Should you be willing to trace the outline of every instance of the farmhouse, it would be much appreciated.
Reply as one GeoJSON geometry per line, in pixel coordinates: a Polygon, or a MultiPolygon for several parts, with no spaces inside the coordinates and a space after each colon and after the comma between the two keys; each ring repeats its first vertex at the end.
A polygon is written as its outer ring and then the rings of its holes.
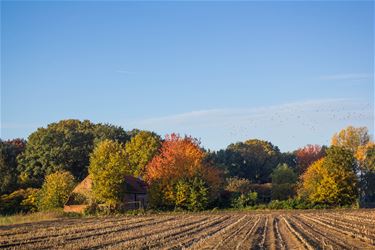
{"type": "MultiPolygon", "coordinates": [[[[125,179],[126,191],[123,198],[124,205],[126,210],[132,210],[146,207],[148,198],[147,193],[147,184],[141,179],[128,175],[124,177],[125,179]]],[[[92,199],[92,180],[90,176],[87,176],[84,180],[75,187],[66,203],[64,207],[64,212],[73,212],[82,213],[89,204],[92,199]]]]}

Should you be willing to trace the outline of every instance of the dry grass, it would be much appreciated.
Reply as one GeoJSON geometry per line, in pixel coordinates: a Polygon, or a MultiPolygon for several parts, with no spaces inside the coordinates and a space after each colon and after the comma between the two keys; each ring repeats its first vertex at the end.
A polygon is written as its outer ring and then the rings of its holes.
{"type": "Polygon", "coordinates": [[[47,212],[41,212],[26,214],[19,214],[8,216],[0,216],[0,226],[12,225],[19,224],[44,221],[56,220],[64,217],[64,213],[60,210],[55,210],[57,211],[47,212]]]}

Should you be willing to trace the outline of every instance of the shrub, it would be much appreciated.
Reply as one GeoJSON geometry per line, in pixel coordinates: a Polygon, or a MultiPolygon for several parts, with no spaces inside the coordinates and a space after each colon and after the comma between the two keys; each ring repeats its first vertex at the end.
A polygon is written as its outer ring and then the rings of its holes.
{"type": "Polygon", "coordinates": [[[272,175],[272,199],[275,200],[286,200],[292,198],[295,194],[295,184],[297,180],[297,176],[293,170],[286,164],[280,164],[277,168],[273,170],[272,175]]]}
{"type": "Polygon", "coordinates": [[[251,184],[250,180],[243,178],[233,177],[235,178],[228,178],[227,180],[227,184],[225,188],[225,190],[233,193],[241,193],[241,194],[245,193],[250,192],[251,188],[251,184]]]}
{"type": "Polygon", "coordinates": [[[48,175],[45,180],[39,195],[37,205],[39,210],[43,211],[48,210],[52,210],[58,208],[62,208],[69,197],[69,196],[75,185],[75,181],[73,176],[70,172],[66,171],[58,171],[58,172],[48,175]]]}
{"type": "Polygon", "coordinates": [[[15,191],[12,193],[8,195],[2,195],[0,198],[0,214],[8,215],[17,213],[21,213],[32,212],[36,211],[36,198],[38,194],[39,190],[40,189],[31,188],[27,188],[29,189],[22,189],[15,191]]]}
{"type": "Polygon", "coordinates": [[[293,198],[295,199],[281,200],[283,201],[275,200],[271,201],[267,206],[267,208],[272,209],[303,209],[322,208],[326,208],[329,206],[320,206],[316,204],[311,203],[305,200],[298,198],[293,198]]]}
{"type": "Polygon", "coordinates": [[[203,210],[207,207],[208,203],[208,189],[206,186],[205,182],[202,179],[195,177],[191,183],[188,201],[188,209],[192,211],[199,211],[203,210]]]}
{"type": "Polygon", "coordinates": [[[239,194],[235,195],[232,199],[232,207],[237,208],[243,208],[251,206],[253,206],[256,204],[258,195],[256,192],[250,192],[243,194],[239,194]]]}

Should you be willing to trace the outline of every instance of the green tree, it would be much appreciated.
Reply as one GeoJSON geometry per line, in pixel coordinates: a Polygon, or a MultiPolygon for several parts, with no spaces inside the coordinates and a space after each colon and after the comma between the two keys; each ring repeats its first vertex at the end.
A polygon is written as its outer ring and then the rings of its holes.
{"type": "Polygon", "coordinates": [[[86,120],[82,122],[78,120],[63,120],[59,122],[50,124],[45,128],[40,128],[29,136],[25,152],[19,158],[21,176],[21,180],[25,183],[29,183],[38,186],[42,183],[45,176],[58,171],[62,171],[66,170],[71,172],[77,179],[81,179],[87,175],[87,167],[89,163],[89,155],[92,150],[94,137],[92,131],[94,126],[91,122],[86,120]]]}
{"type": "Polygon", "coordinates": [[[10,193],[17,189],[18,185],[17,156],[24,151],[26,145],[26,141],[21,139],[16,139],[12,140],[4,141],[0,140],[0,194],[10,193]]]}
{"type": "Polygon", "coordinates": [[[126,143],[130,138],[130,137],[125,130],[121,127],[109,124],[104,124],[98,123],[93,126],[94,144],[100,143],[99,142],[107,139],[110,140],[117,141],[121,143],[126,143]]]}
{"type": "Polygon", "coordinates": [[[175,206],[178,208],[187,209],[188,207],[190,191],[190,186],[188,182],[186,180],[182,179],[178,181],[175,188],[176,189],[175,200],[175,206]]]}
{"type": "Polygon", "coordinates": [[[18,157],[19,161],[19,170],[21,173],[21,179],[23,183],[38,186],[42,184],[45,175],[64,170],[69,171],[74,175],[76,179],[81,180],[87,176],[90,154],[93,150],[95,143],[99,142],[106,139],[112,139],[122,142],[126,141],[127,136],[125,131],[122,128],[106,124],[94,124],[87,120],[82,121],[71,119],[49,124],[46,128],[40,128],[29,136],[25,152],[18,157]]]}
{"type": "Polygon", "coordinates": [[[270,175],[281,159],[281,154],[278,148],[269,142],[255,139],[247,140],[247,141],[229,145],[226,150],[217,152],[213,158],[214,164],[222,167],[227,175],[231,177],[237,177],[249,179],[253,183],[263,183],[270,182],[270,175]]]}
{"type": "Polygon", "coordinates": [[[47,175],[44,182],[39,195],[38,206],[38,210],[49,210],[57,208],[62,208],[64,205],[75,186],[75,181],[74,177],[70,172],[66,171],[58,171],[52,174],[47,175]]]}
{"type": "Polygon", "coordinates": [[[200,178],[196,177],[195,177],[190,184],[190,190],[188,202],[188,209],[192,211],[199,211],[203,210],[207,207],[209,199],[208,197],[209,195],[209,190],[204,180],[200,178]]]}
{"type": "Polygon", "coordinates": [[[127,142],[125,148],[127,154],[132,175],[144,178],[146,171],[146,166],[150,161],[158,152],[161,146],[161,141],[160,136],[152,132],[144,131],[140,131],[127,142]]]}
{"type": "Polygon", "coordinates": [[[244,208],[250,206],[254,206],[257,202],[258,196],[257,192],[250,192],[246,193],[240,194],[235,195],[232,199],[232,206],[236,208],[244,208]]]}
{"type": "Polygon", "coordinates": [[[98,144],[91,155],[90,160],[89,173],[93,182],[93,194],[95,199],[100,202],[104,202],[112,207],[117,205],[122,199],[125,189],[125,176],[130,173],[129,164],[124,145],[118,142],[108,140],[104,140],[98,144]]]}
{"type": "Polygon", "coordinates": [[[272,199],[275,200],[286,200],[293,197],[295,194],[295,187],[297,180],[297,174],[286,164],[279,164],[277,168],[273,171],[271,175],[272,179],[272,199]]]}
{"type": "Polygon", "coordinates": [[[37,210],[37,198],[39,193],[39,189],[32,188],[29,188],[25,189],[19,189],[9,194],[5,194],[1,196],[0,197],[0,214],[7,215],[19,213],[22,213],[33,212],[37,210]]]}
{"type": "Polygon", "coordinates": [[[354,203],[358,198],[357,179],[355,172],[355,161],[352,152],[341,147],[331,146],[327,151],[327,156],[324,158],[312,164],[307,170],[302,177],[302,183],[298,192],[301,197],[313,203],[335,206],[350,205],[354,203]]]}

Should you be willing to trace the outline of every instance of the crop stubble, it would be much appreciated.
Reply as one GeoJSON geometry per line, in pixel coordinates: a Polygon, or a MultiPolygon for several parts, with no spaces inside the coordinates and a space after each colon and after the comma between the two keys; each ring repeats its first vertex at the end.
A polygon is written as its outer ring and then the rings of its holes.
{"type": "Polygon", "coordinates": [[[173,214],[113,217],[77,219],[64,219],[7,226],[0,226],[0,249],[7,249],[147,249],[298,249],[375,249],[375,210],[366,210],[299,211],[253,212],[228,212],[189,214],[173,214]]]}

